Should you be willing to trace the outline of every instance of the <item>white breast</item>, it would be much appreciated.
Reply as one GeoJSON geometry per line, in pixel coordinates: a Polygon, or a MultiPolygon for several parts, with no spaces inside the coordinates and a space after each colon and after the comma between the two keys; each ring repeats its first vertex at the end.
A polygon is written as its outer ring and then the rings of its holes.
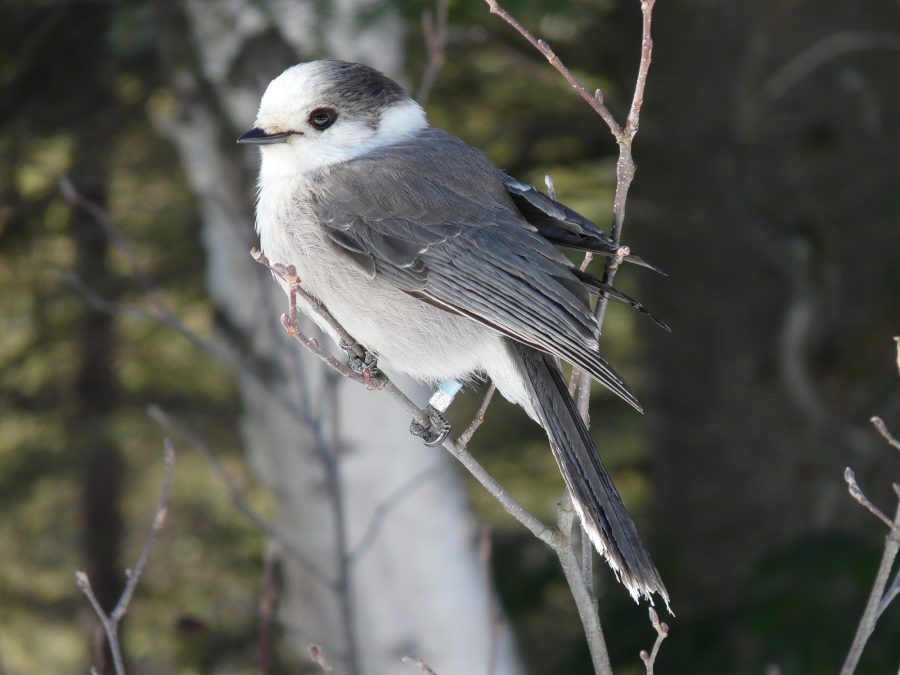
{"type": "MultiPolygon", "coordinates": [[[[327,240],[323,230],[306,205],[313,186],[296,180],[293,188],[284,181],[268,181],[261,190],[257,213],[257,227],[263,252],[274,262],[295,265],[305,289],[322,302],[342,325],[366,348],[376,353],[385,366],[428,382],[452,378],[465,379],[481,368],[486,349],[494,355],[499,338],[490,330],[473,321],[438,309],[407,294],[379,278],[371,279],[327,240]]],[[[320,320],[318,324],[336,340],[338,336],[320,320]]]]}

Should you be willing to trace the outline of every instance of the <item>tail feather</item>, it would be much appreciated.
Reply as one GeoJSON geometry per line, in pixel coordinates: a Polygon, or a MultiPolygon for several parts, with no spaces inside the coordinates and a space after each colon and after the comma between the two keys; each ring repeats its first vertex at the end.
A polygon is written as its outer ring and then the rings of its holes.
{"type": "Polygon", "coordinates": [[[523,345],[509,343],[520,370],[533,408],[532,413],[545,429],[555,458],[571,496],[577,513],[588,536],[636,601],[642,596],[651,601],[655,592],[669,605],[668,594],[648,552],[645,548],[627,511],[601,460],[584,422],[579,415],[560,370],[553,357],[523,345]]]}

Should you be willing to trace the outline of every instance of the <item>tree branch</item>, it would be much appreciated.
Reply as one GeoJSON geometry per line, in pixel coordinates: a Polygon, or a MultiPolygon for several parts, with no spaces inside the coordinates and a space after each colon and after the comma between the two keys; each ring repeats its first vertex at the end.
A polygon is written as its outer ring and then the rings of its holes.
{"type": "Polygon", "coordinates": [[[659,652],[662,643],[667,637],[669,632],[669,628],[667,624],[659,621],[658,613],[650,606],[649,613],[651,624],[658,634],[650,653],[641,650],[640,657],[644,664],[646,671],[646,675],[653,675],[654,671],[655,661],[659,652]]]}
{"type": "MultiPolygon", "coordinates": [[[[882,512],[866,497],[857,483],[853,471],[847,467],[844,478],[847,482],[850,495],[888,526],[889,531],[886,537],[882,558],[865,608],[841,671],[841,675],[851,675],[855,672],[864,649],[880,616],[900,592],[900,569],[895,575],[890,587],[885,590],[892,569],[900,547],[900,485],[894,483],[893,488],[898,501],[894,519],[890,519],[882,512]]],[[[874,416],[871,420],[876,429],[891,446],[899,449],[896,440],[889,432],[881,419],[874,416]]],[[[900,339],[894,338],[897,343],[897,353],[898,369],[900,369],[900,339]]]]}
{"type": "Polygon", "coordinates": [[[576,78],[544,40],[538,39],[494,0],[485,0],[489,7],[490,12],[497,15],[513,28],[540,52],[547,60],[606,123],[615,139],[619,142],[624,138],[622,129],[604,103],[602,91],[598,88],[593,95],[589,93],[585,86],[576,78]]]}
{"type": "Polygon", "coordinates": [[[868,499],[859,486],[856,480],[854,473],[849,467],[845,469],[844,478],[848,485],[848,491],[852,498],[867,509],[880,520],[892,531],[895,536],[900,536],[900,526],[886,515],[868,499]]]}
{"type": "Polygon", "coordinates": [[[381,528],[390,513],[417,490],[438,476],[445,467],[443,462],[436,462],[417,473],[403,483],[381,502],[377,504],[358,544],[348,552],[347,556],[351,564],[358,562],[374,543],[381,528]]]}
{"type": "Polygon", "coordinates": [[[446,53],[447,31],[449,0],[436,0],[436,4],[434,16],[430,10],[423,11],[421,21],[428,60],[426,68],[419,83],[415,97],[419,104],[424,107],[429,99],[438,75],[444,64],[446,53]]]}
{"type": "MultiPolygon", "coordinates": [[[[896,577],[890,592],[886,594],[884,590],[900,546],[900,540],[894,528],[886,538],[884,550],[870,595],[846,659],[841,670],[841,675],[852,675],[855,671],[867,642],[873,632],[877,620],[888,604],[881,604],[889,597],[891,601],[898,593],[893,587],[897,585],[896,577]]],[[[900,504],[899,502],[892,526],[900,526],[900,504]]]]}
{"type": "Polygon", "coordinates": [[[168,507],[168,497],[170,489],[175,458],[175,450],[169,438],[164,440],[164,458],[163,477],[159,498],[149,532],[134,568],[126,571],[128,580],[118,601],[111,613],[107,615],[94,594],[88,575],[82,571],[75,571],[76,582],[89,601],[103,628],[112,657],[116,675],[125,675],[126,671],[118,638],[118,627],[127,610],[148,561],[153,548],[165,523],[168,507]]]}
{"type": "MultiPolygon", "coordinates": [[[[599,88],[592,97],[586,89],[571,73],[545,41],[536,38],[494,0],[485,0],[491,12],[498,15],[518,32],[550,62],[608,126],[619,148],[616,170],[616,183],[610,237],[619,248],[616,255],[606,261],[602,281],[611,286],[619,266],[631,250],[620,245],[628,194],[636,169],[632,154],[633,141],[637,133],[652,54],[653,43],[651,31],[654,0],[641,0],[642,22],[641,55],[632,99],[624,128],[619,125],[603,102],[603,96],[599,88]]],[[[597,611],[597,604],[593,589],[593,548],[590,543],[582,548],[582,562],[579,569],[571,535],[573,518],[570,497],[567,492],[560,507],[557,526],[565,543],[553,548],[559,557],[571,589],[582,621],[596,673],[612,673],[611,666],[597,611]]],[[[570,392],[577,392],[577,407],[587,426],[591,380],[589,376],[574,369],[570,383],[570,392]]],[[[609,297],[607,293],[601,293],[595,308],[598,334],[602,333],[609,297]]],[[[545,180],[550,197],[556,198],[552,180],[548,176],[545,180]]],[[[587,269],[593,255],[587,252],[580,269],[587,269]]],[[[582,532],[582,541],[588,538],[582,532]]]]}
{"type": "Polygon", "coordinates": [[[900,441],[893,436],[886,426],[883,420],[877,416],[873,416],[870,420],[880,435],[893,447],[898,450],[900,450],[900,441]]]}
{"type": "Polygon", "coordinates": [[[237,482],[223,467],[213,451],[203,438],[175,420],[158,405],[152,404],[148,407],[148,415],[167,432],[179,438],[198,449],[206,458],[213,473],[217,476],[224,486],[232,504],[251,521],[253,525],[270,539],[278,543],[282,550],[302,568],[332,591],[337,591],[337,583],[326,574],[275,528],[251,508],[237,482]]]}
{"type": "Polygon", "coordinates": [[[416,657],[406,656],[402,658],[402,663],[409,665],[414,666],[427,675],[437,675],[437,673],[424,661],[420,658],[416,657]]]}
{"type": "Polygon", "coordinates": [[[491,382],[475,416],[470,424],[457,439],[457,443],[460,448],[465,449],[471,438],[484,421],[486,413],[496,389],[496,385],[491,382]]]}

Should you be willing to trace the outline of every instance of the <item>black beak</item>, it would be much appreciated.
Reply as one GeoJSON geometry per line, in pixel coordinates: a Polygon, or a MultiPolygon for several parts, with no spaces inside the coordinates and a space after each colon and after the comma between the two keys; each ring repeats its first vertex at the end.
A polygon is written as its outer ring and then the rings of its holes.
{"type": "Polygon", "coordinates": [[[238,138],[236,143],[243,144],[251,144],[256,145],[284,143],[294,132],[288,132],[273,134],[267,134],[263,129],[257,128],[253,128],[238,138]]]}

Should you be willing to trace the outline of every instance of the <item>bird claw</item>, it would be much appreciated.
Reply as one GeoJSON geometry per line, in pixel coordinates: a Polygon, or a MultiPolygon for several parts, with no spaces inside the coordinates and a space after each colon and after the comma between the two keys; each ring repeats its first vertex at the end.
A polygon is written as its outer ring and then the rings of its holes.
{"type": "Polygon", "coordinates": [[[380,374],[377,365],[377,356],[367,350],[357,343],[350,343],[342,339],[339,344],[340,348],[344,351],[347,356],[347,366],[356,373],[363,376],[369,382],[380,374]]]}
{"type": "Polygon", "coordinates": [[[449,435],[451,430],[451,426],[448,420],[442,413],[429,404],[424,410],[429,419],[430,423],[427,427],[422,425],[418,419],[413,419],[410,425],[410,433],[418,437],[422,438],[426,446],[435,446],[441,444],[449,435]]]}

